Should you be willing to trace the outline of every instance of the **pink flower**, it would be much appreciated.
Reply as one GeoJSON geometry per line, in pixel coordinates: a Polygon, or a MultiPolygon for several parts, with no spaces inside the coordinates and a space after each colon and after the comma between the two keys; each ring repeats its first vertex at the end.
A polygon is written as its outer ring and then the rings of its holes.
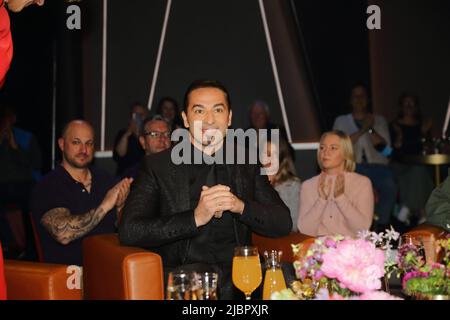
{"type": "Polygon", "coordinates": [[[354,292],[361,293],[381,289],[381,283],[380,278],[384,276],[384,255],[383,251],[376,248],[375,245],[362,239],[355,240],[346,240],[339,242],[335,248],[330,248],[323,256],[323,263],[321,269],[325,276],[329,278],[336,278],[342,288],[347,288],[354,292]]]}

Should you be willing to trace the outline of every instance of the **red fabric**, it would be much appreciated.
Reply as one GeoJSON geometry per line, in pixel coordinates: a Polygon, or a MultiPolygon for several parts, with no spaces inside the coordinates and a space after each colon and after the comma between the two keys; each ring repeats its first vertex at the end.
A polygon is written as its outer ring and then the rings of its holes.
{"type": "Polygon", "coordinates": [[[2,248],[0,243],[0,300],[6,300],[6,286],[4,274],[3,258],[2,253],[2,248]]]}
{"type": "MultiPolygon", "coordinates": [[[[10,22],[8,13],[4,5],[0,9],[0,88],[3,86],[7,72],[9,68],[12,59],[13,53],[13,46],[10,28],[10,22]]],[[[0,4],[3,2],[0,0],[0,4]]]]}

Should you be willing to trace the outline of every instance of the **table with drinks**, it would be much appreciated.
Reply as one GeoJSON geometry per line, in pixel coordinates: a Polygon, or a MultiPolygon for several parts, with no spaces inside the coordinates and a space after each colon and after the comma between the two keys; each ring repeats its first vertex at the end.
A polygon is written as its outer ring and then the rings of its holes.
{"type": "MultiPolygon", "coordinates": [[[[217,292],[218,274],[213,272],[187,272],[180,271],[170,273],[168,278],[167,295],[167,300],[215,300],[219,299],[217,292]]],[[[243,246],[234,248],[234,253],[232,267],[232,281],[235,287],[244,293],[246,300],[250,300],[252,294],[261,284],[263,279],[262,274],[262,268],[259,253],[257,248],[252,246],[243,246]]],[[[282,252],[273,250],[269,252],[264,251],[265,267],[265,272],[262,300],[270,300],[272,294],[286,288],[286,284],[281,267],[281,260],[282,252]]]]}

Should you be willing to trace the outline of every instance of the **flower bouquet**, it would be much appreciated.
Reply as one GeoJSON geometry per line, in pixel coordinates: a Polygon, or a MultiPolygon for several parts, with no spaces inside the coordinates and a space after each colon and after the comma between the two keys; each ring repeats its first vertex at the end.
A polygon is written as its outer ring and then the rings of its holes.
{"type": "Polygon", "coordinates": [[[440,299],[450,300],[450,236],[445,239],[436,241],[437,252],[442,254],[441,263],[426,264],[417,258],[417,248],[413,245],[402,246],[399,251],[398,260],[398,267],[403,270],[404,276],[402,282],[402,286],[404,293],[417,299],[440,299]]]}
{"type": "MultiPolygon", "coordinates": [[[[293,284],[291,289],[287,289],[273,295],[271,299],[316,299],[320,300],[327,299],[335,299],[339,300],[346,299],[356,300],[361,299],[398,299],[380,290],[382,286],[381,280],[385,273],[385,254],[383,250],[378,248],[371,241],[364,239],[352,239],[341,236],[318,238],[310,247],[305,256],[294,262],[294,267],[299,281],[293,284]]],[[[293,245],[294,255],[300,251],[300,245],[293,245]]]]}

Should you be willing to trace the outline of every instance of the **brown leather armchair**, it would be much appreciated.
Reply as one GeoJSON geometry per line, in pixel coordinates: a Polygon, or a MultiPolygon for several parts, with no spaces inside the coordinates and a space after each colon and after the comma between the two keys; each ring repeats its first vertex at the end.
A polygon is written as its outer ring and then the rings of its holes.
{"type": "Polygon", "coordinates": [[[6,260],[4,265],[7,290],[7,300],[78,300],[82,299],[82,294],[81,289],[68,289],[67,282],[71,274],[67,272],[67,265],[50,264],[33,262],[10,260],[6,260]]]}
{"type": "Polygon", "coordinates": [[[252,240],[253,244],[257,247],[261,255],[262,255],[265,250],[269,251],[272,250],[281,250],[283,253],[281,261],[291,263],[295,261],[295,258],[293,254],[291,244],[304,244],[301,248],[300,254],[301,256],[305,255],[309,247],[315,240],[315,238],[310,236],[305,235],[298,232],[292,232],[287,236],[279,238],[272,238],[264,237],[254,233],[252,236],[252,240]]]}
{"type": "Polygon", "coordinates": [[[437,253],[435,245],[435,241],[446,237],[448,233],[440,227],[433,225],[425,223],[417,226],[404,234],[402,236],[409,236],[416,239],[420,239],[423,243],[424,246],[427,263],[436,262],[437,258],[437,253]]]}
{"type": "Polygon", "coordinates": [[[121,246],[119,242],[117,234],[105,234],[89,237],[83,240],[83,267],[84,295],[85,299],[98,300],[96,299],[119,300],[159,300],[164,299],[164,293],[163,270],[161,256],[146,250],[138,248],[121,246]]]}

